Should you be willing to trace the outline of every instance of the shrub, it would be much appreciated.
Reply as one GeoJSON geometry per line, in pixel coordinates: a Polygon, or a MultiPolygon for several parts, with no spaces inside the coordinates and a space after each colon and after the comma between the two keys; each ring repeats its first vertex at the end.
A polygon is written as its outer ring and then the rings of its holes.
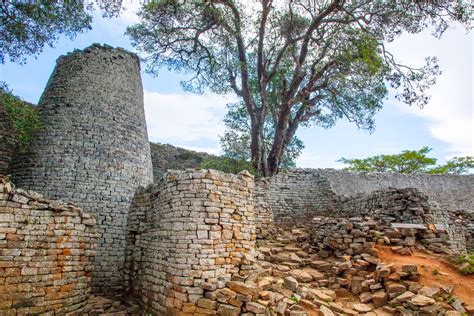
{"type": "Polygon", "coordinates": [[[458,256],[454,258],[454,263],[462,269],[460,269],[461,273],[468,275],[469,274],[474,274],[474,253],[467,253],[469,254],[458,255],[458,256]]]}
{"type": "Polygon", "coordinates": [[[257,170],[254,169],[251,162],[243,160],[237,160],[226,157],[213,157],[205,160],[201,163],[200,168],[207,169],[213,169],[223,171],[223,172],[237,174],[242,171],[245,170],[249,171],[252,174],[258,177],[260,175],[257,170]]]}
{"type": "Polygon", "coordinates": [[[22,100],[11,92],[5,84],[1,84],[0,87],[0,103],[4,108],[9,120],[12,124],[16,131],[18,136],[18,143],[20,150],[24,150],[31,139],[33,131],[40,128],[41,124],[36,109],[31,105],[22,100]]]}

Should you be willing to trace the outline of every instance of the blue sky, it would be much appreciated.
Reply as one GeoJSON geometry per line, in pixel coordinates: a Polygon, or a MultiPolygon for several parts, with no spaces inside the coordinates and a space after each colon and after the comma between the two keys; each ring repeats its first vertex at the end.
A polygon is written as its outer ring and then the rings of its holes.
{"type": "MultiPolygon", "coordinates": [[[[405,35],[390,44],[391,50],[399,60],[410,65],[422,65],[425,56],[437,56],[443,73],[430,92],[432,99],[424,109],[413,108],[390,99],[386,100],[384,107],[376,116],[376,130],[370,134],[345,121],[341,121],[331,129],[312,128],[299,130],[298,136],[304,141],[306,147],[297,162],[298,167],[342,167],[336,161],[342,157],[351,158],[382,154],[397,153],[405,149],[418,149],[424,146],[433,147],[432,155],[442,162],[454,156],[465,155],[474,155],[473,96],[473,32],[468,34],[460,27],[453,25],[440,40],[433,38],[428,31],[417,35],[405,35]]],[[[226,111],[225,104],[235,100],[235,96],[197,95],[183,92],[179,83],[183,76],[163,70],[157,78],[142,72],[145,96],[145,109],[150,140],[216,154],[220,153],[218,135],[222,135],[225,128],[222,119],[226,111]]],[[[30,102],[37,103],[58,57],[77,48],[82,49],[96,42],[132,49],[129,38],[123,35],[126,25],[137,22],[132,8],[118,19],[103,19],[97,13],[91,31],[79,35],[73,41],[63,37],[53,48],[48,47],[36,58],[29,58],[24,65],[7,63],[1,67],[0,80],[7,82],[15,94],[30,102]]]]}

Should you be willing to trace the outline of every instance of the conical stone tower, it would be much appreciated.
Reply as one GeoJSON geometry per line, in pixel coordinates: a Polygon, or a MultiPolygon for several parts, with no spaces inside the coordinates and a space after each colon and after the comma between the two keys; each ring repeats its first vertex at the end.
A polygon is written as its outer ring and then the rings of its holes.
{"type": "Polygon", "coordinates": [[[127,216],[134,193],[139,186],[144,186],[152,182],[152,169],[143,104],[143,91],[138,57],[122,49],[95,44],[85,49],[61,56],[40,100],[38,108],[43,127],[34,137],[28,152],[18,155],[12,165],[12,178],[18,187],[34,190],[50,197],[74,202],[86,210],[97,214],[98,241],[96,259],[93,268],[93,291],[109,293],[121,291],[123,286],[127,216]]]}

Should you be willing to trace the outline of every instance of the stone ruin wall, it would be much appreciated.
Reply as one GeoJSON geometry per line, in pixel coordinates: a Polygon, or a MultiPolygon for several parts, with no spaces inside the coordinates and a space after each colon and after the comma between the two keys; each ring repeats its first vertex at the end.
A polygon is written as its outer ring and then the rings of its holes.
{"type": "Polygon", "coordinates": [[[157,315],[186,313],[193,314],[202,312],[195,302],[204,297],[206,290],[224,287],[234,273],[242,275],[252,269],[253,255],[255,244],[255,216],[252,199],[254,183],[253,177],[246,172],[238,175],[232,175],[210,170],[187,170],[185,171],[168,171],[159,183],[139,192],[130,214],[127,257],[127,266],[130,270],[129,278],[133,295],[140,299],[149,312],[157,315]]]}
{"type": "Polygon", "coordinates": [[[81,308],[86,304],[91,288],[91,274],[96,242],[96,222],[95,217],[74,205],[48,199],[34,192],[28,192],[12,187],[11,183],[0,177],[0,315],[35,315],[39,314],[62,315],[69,313],[80,315],[81,308]]]}
{"type": "Polygon", "coordinates": [[[297,225],[310,221],[315,216],[327,214],[337,210],[338,197],[331,189],[330,184],[327,179],[312,171],[307,169],[295,169],[290,171],[284,171],[269,179],[260,179],[256,181],[255,198],[256,202],[266,202],[272,210],[274,214],[274,220],[276,224],[297,225]]]}
{"type": "Polygon", "coordinates": [[[453,210],[474,210],[474,200],[472,192],[474,192],[474,175],[441,175],[419,174],[410,175],[404,174],[382,173],[367,173],[363,172],[357,173],[346,172],[342,170],[328,169],[313,169],[313,171],[325,177],[329,180],[332,189],[336,194],[344,196],[351,196],[359,194],[365,194],[380,189],[385,189],[389,187],[398,188],[415,188],[427,195],[430,200],[438,203],[442,209],[453,210]]]}
{"type": "Polygon", "coordinates": [[[183,170],[189,168],[199,168],[202,162],[210,158],[217,157],[204,152],[198,152],[177,147],[167,144],[163,144],[150,142],[151,156],[153,168],[153,174],[154,182],[159,182],[164,174],[168,170],[183,170]]]}
{"type": "Polygon", "coordinates": [[[122,49],[95,44],[81,51],[75,51],[58,59],[56,67],[39,102],[38,111],[43,128],[34,134],[27,152],[15,156],[12,163],[11,173],[14,183],[22,188],[33,190],[50,197],[71,201],[97,215],[99,239],[98,244],[98,254],[94,265],[93,290],[109,294],[122,291],[123,287],[127,216],[136,188],[153,182],[149,143],[147,135],[143,103],[143,91],[138,57],[122,49]]]}
{"type": "Polygon", "coordinates": [[[270,179],[256,180],[255,201],[265,201],[274,212],[275,224],[309,225],[313,217],[347,217],[362,216],[378,217],[385,223],[394,222],[444,224],[447,228],[452,249],[458,251],[473,250],[474,224],[472,220],[474,212],[472,193],[474,189],[474,175],[413,175],[391,174],[353,173],[330,169],[296,169],[284,171],[270,179]],[[413,206],[412,212],[403,211],[413,206]]]}

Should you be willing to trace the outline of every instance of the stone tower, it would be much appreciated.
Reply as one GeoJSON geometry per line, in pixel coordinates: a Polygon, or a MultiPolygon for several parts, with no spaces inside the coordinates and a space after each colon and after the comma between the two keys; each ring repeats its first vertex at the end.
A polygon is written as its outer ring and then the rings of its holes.
{"type": "Polygon", "coordinates": [[[96,213],[99,239],[93,273],[93,291],[110,293],[122,291],[124,265],[127,216],[134,193],[139,186],[144,186],[152,182],[152,170],[149,145],[146,128],[139,60],[137,56],[122,49],[94,44],[81,51],[77,50],[59,58],[55,69],[40,100],[38,108],[43,127],[34,137],[28,152],[18,155],[12,163],[12,178],[19,187],[34,190],[47,196],[75,202],[85,210],[96,213]]]}

